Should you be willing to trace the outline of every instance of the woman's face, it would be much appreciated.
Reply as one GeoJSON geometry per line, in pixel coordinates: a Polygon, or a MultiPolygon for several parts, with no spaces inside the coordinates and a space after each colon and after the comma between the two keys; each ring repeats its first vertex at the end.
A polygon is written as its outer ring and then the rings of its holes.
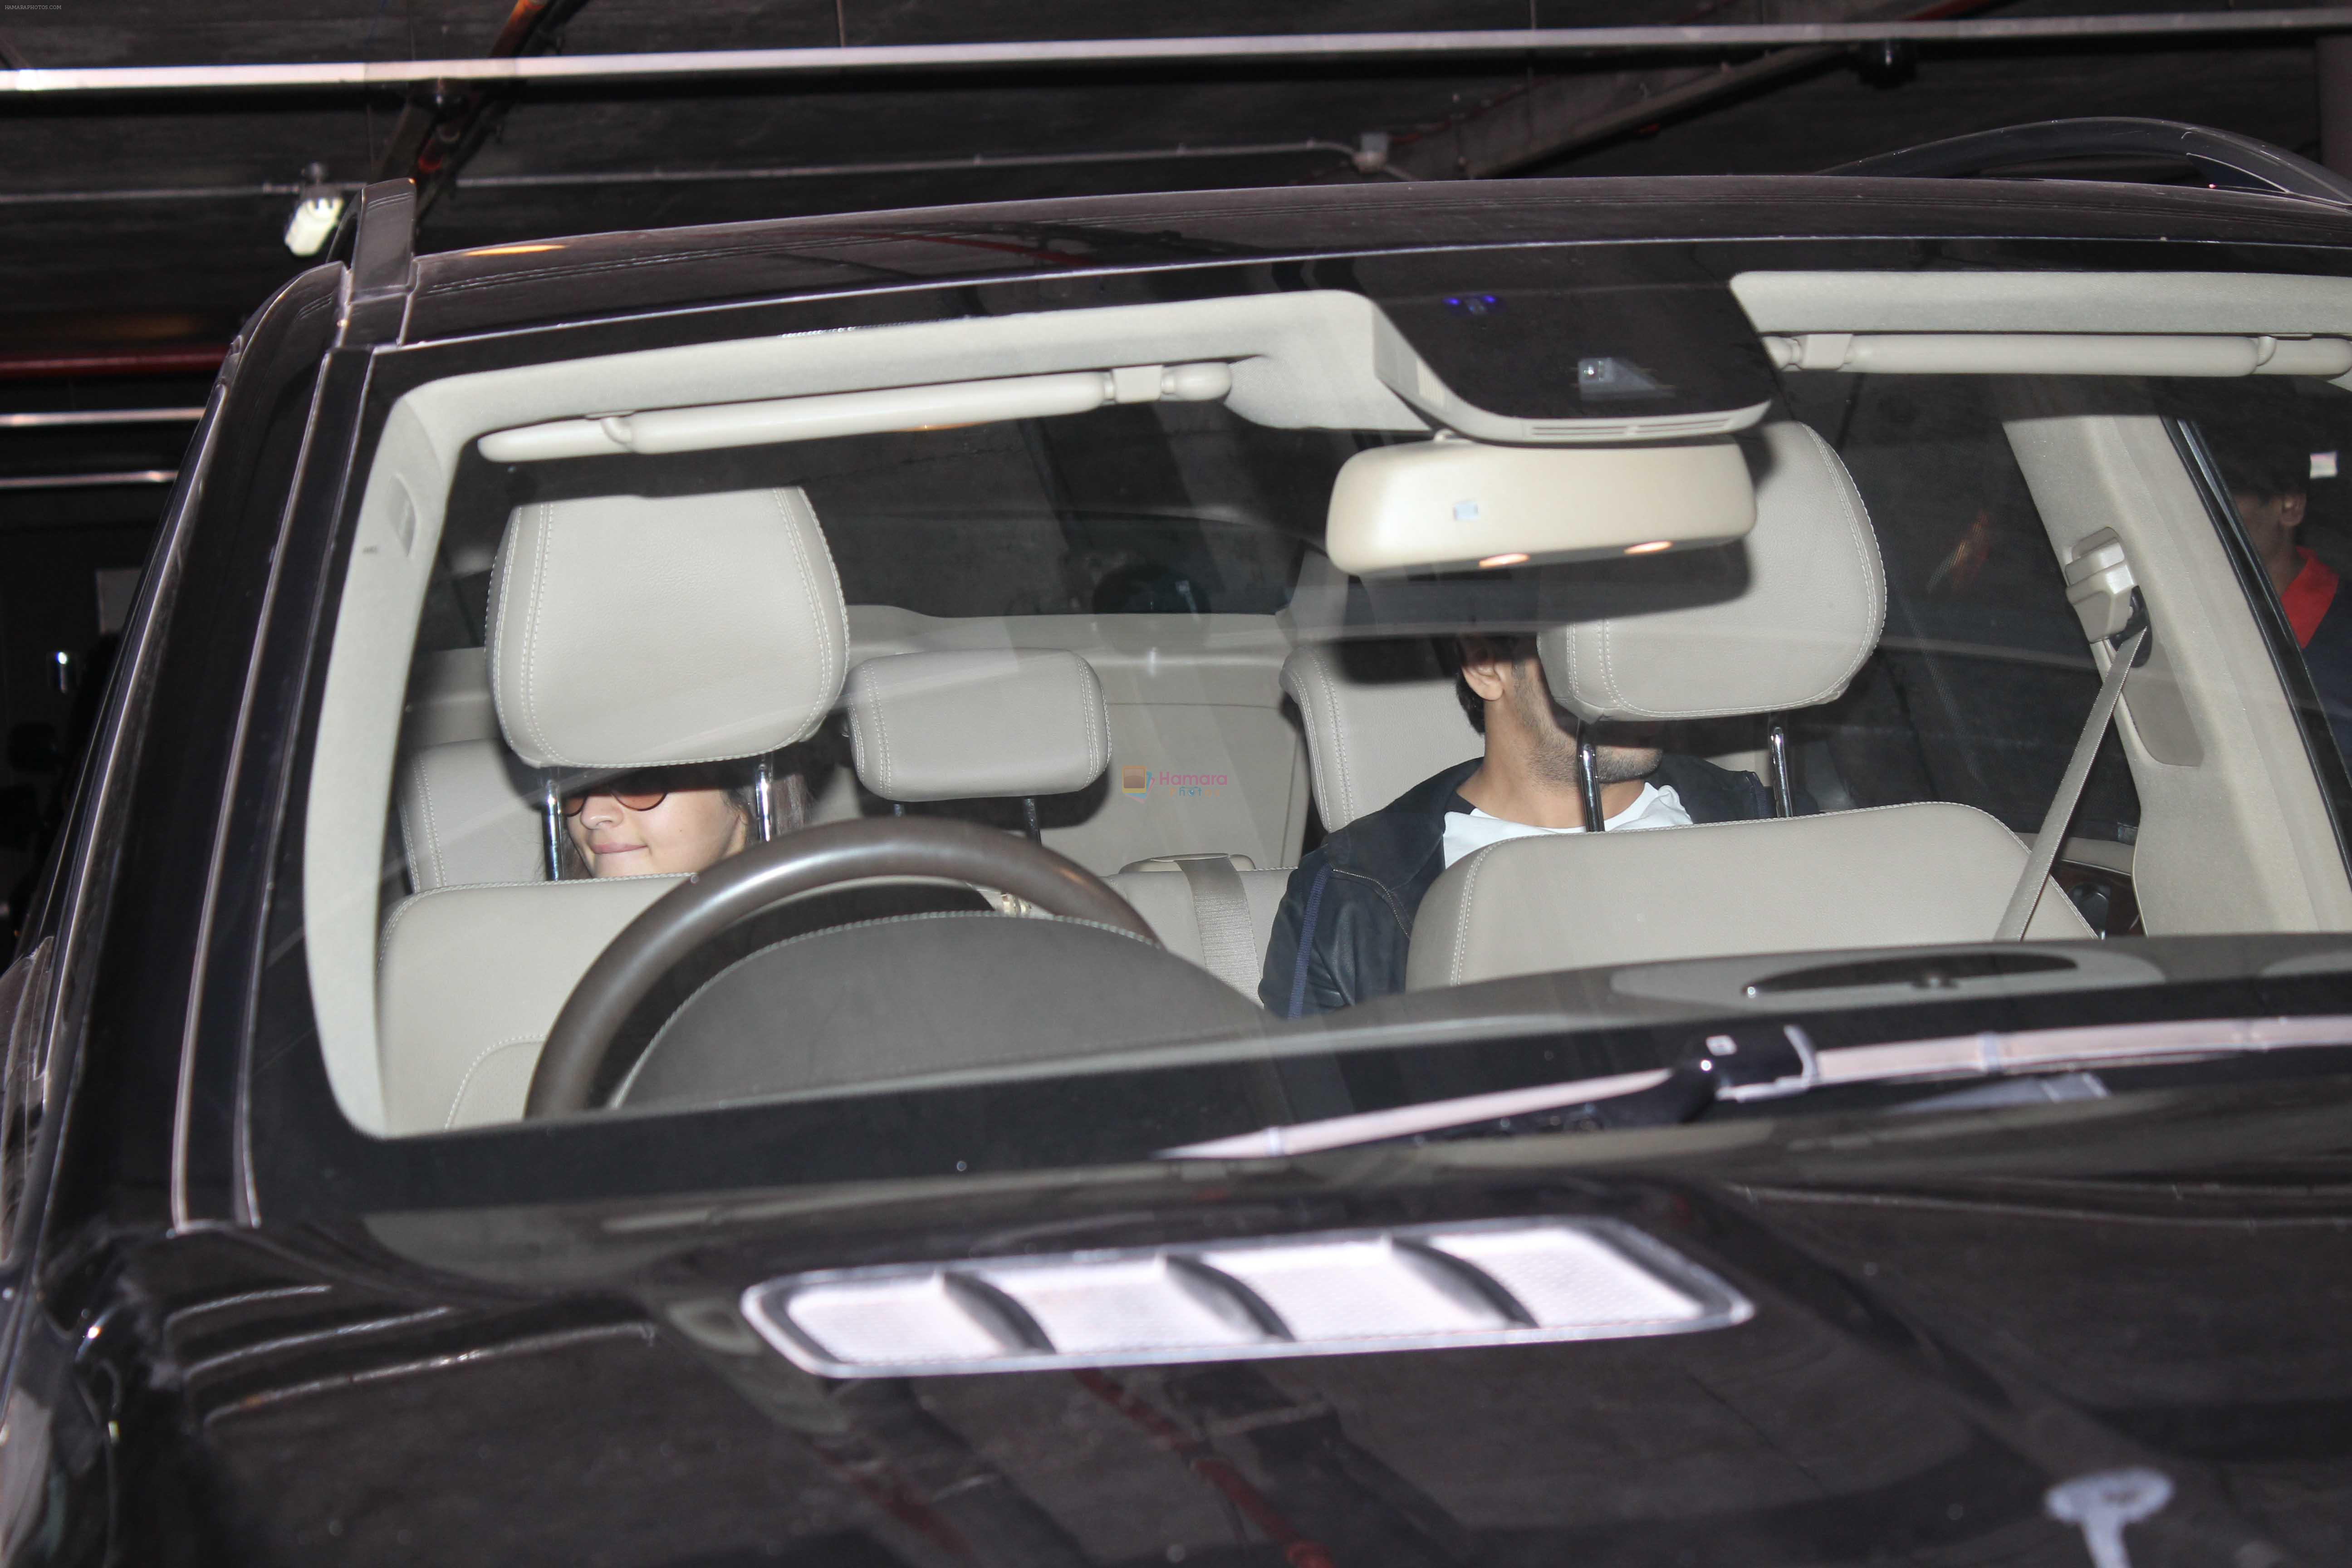
{"type": "Polygon", "coordinates": [[[656,804],[640,811],[625,805],[613,793],[587,795],[578,814],[566,816],[566,827],[582,857],[598,878],[697,872],[745,847],[749,825],[726,791],[717,788],[672,789],[656,804]]]}

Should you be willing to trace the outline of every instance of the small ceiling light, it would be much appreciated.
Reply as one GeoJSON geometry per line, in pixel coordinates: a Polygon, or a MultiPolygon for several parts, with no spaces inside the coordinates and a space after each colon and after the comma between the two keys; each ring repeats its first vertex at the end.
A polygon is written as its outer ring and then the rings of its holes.
{"type": "Polygon", "coordinates": [[[341,188],[326,184],[325,165],[314,163],[305,169],[305,182],[284,234],[284,245],[296,257],[309,258],[319,253],[337,230],[346,204],[341,188]]]}
{"type": "Polygon", "coordinates": [[[1494,569],[1514,566],[1525,563],[1530,559],[1528,553],[1514,552],[1496,554],[1482,559],[1476,563],[1479,569],[1494,569]]]}
{"type": "Polygon", "coordinates": [[[533,243],[507,245],[476,248],[464,253],[469,256],[499,256],[533,254],[564,249],[562,245],[555,243],[533,243]]]}
{"type": "Polygon", "coordinates": [[[1630,555],[1643,555],[1668,550],[1673,547],[1673,540],[1657,540],[1632,545],[1626,548],[1624,553],[1630,555]]]}

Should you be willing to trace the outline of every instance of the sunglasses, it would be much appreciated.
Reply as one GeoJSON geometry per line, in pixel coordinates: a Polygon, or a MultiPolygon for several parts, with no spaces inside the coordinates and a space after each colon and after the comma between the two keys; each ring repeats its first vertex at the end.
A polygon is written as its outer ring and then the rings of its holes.
{"type": "Polygon", "coordinates": [[[565,796],[562,799],[562,812],[566,818],[577,817],[583,813],[589,799],[595,795],[608,795],[625,808],[634,812],[649,811],[661,805],[669,792],[666,790],[647,791],[607,787],[565,796]]]}
{"type": "Polygon", "coordinates": [[[589,799],[599,796],[613,799],[628,810],[646,813],[660,805],[671,793],[708,789],[726,790],[739,788],[751,782],[750,772],[737,763],[680,764],[612,775],[588,784],[575,780],[561,797],[561,812],[567,819],[581,816],[589,799]]]}

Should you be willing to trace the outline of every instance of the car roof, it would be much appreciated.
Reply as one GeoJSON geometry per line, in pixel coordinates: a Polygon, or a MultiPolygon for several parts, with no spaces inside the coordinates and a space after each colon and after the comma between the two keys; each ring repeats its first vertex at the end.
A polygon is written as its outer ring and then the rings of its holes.
{"type": "Polygon", "coordinates": [[[932,208],[559,237],[420,257],[405,342],[693,304],[934,282],[1297,258],[1393,249],[1536,243],[1836,238],[2167,241],[2323,247],[2352,245],[2352,210],[2305,198],[2190,187],[2071,181],[1795,175],[1436,182],[1147,194],[932,208]]]}

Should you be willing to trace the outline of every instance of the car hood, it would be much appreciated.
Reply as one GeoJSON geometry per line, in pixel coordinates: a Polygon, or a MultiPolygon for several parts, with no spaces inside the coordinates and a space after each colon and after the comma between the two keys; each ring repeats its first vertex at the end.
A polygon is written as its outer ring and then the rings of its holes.
{"type": "Polygon", "coordinates": [[[2084,1480],[2137,1521],[2113,1520],[2129,1563],[2244,1564],[2344,1559],[2352,1505],[2352,1205],[2346,1203],[2343,1108],[2303,1081],[2293,1090],[2147,1096],[1967,1118],[1790,1119],[1592,1136],[1360,1151],[1313,1163],[1169,1167],[755,1194],[683,1204],[376,1215],[341,1233],[212,1233],[156,1243],[133,1259],[108,1343],[127,1387],[121,1478],[187,1477],[193,1522],[230,1548],[266,1559],[1160,1564],[1204,1558],[1295,1564],[2091,1563],[2085,1521],[2053,1517],[2052,1489],[2084,1480]],[[1738,1326],[1677,1336],[1231,1363],[840,1382],[803,1373],[748,1331],[734,1304],[744,1286],[797,1268],[1533,1214],[1612,1215],[1730,1281],[1757,1309],[1738,1326]]]}

